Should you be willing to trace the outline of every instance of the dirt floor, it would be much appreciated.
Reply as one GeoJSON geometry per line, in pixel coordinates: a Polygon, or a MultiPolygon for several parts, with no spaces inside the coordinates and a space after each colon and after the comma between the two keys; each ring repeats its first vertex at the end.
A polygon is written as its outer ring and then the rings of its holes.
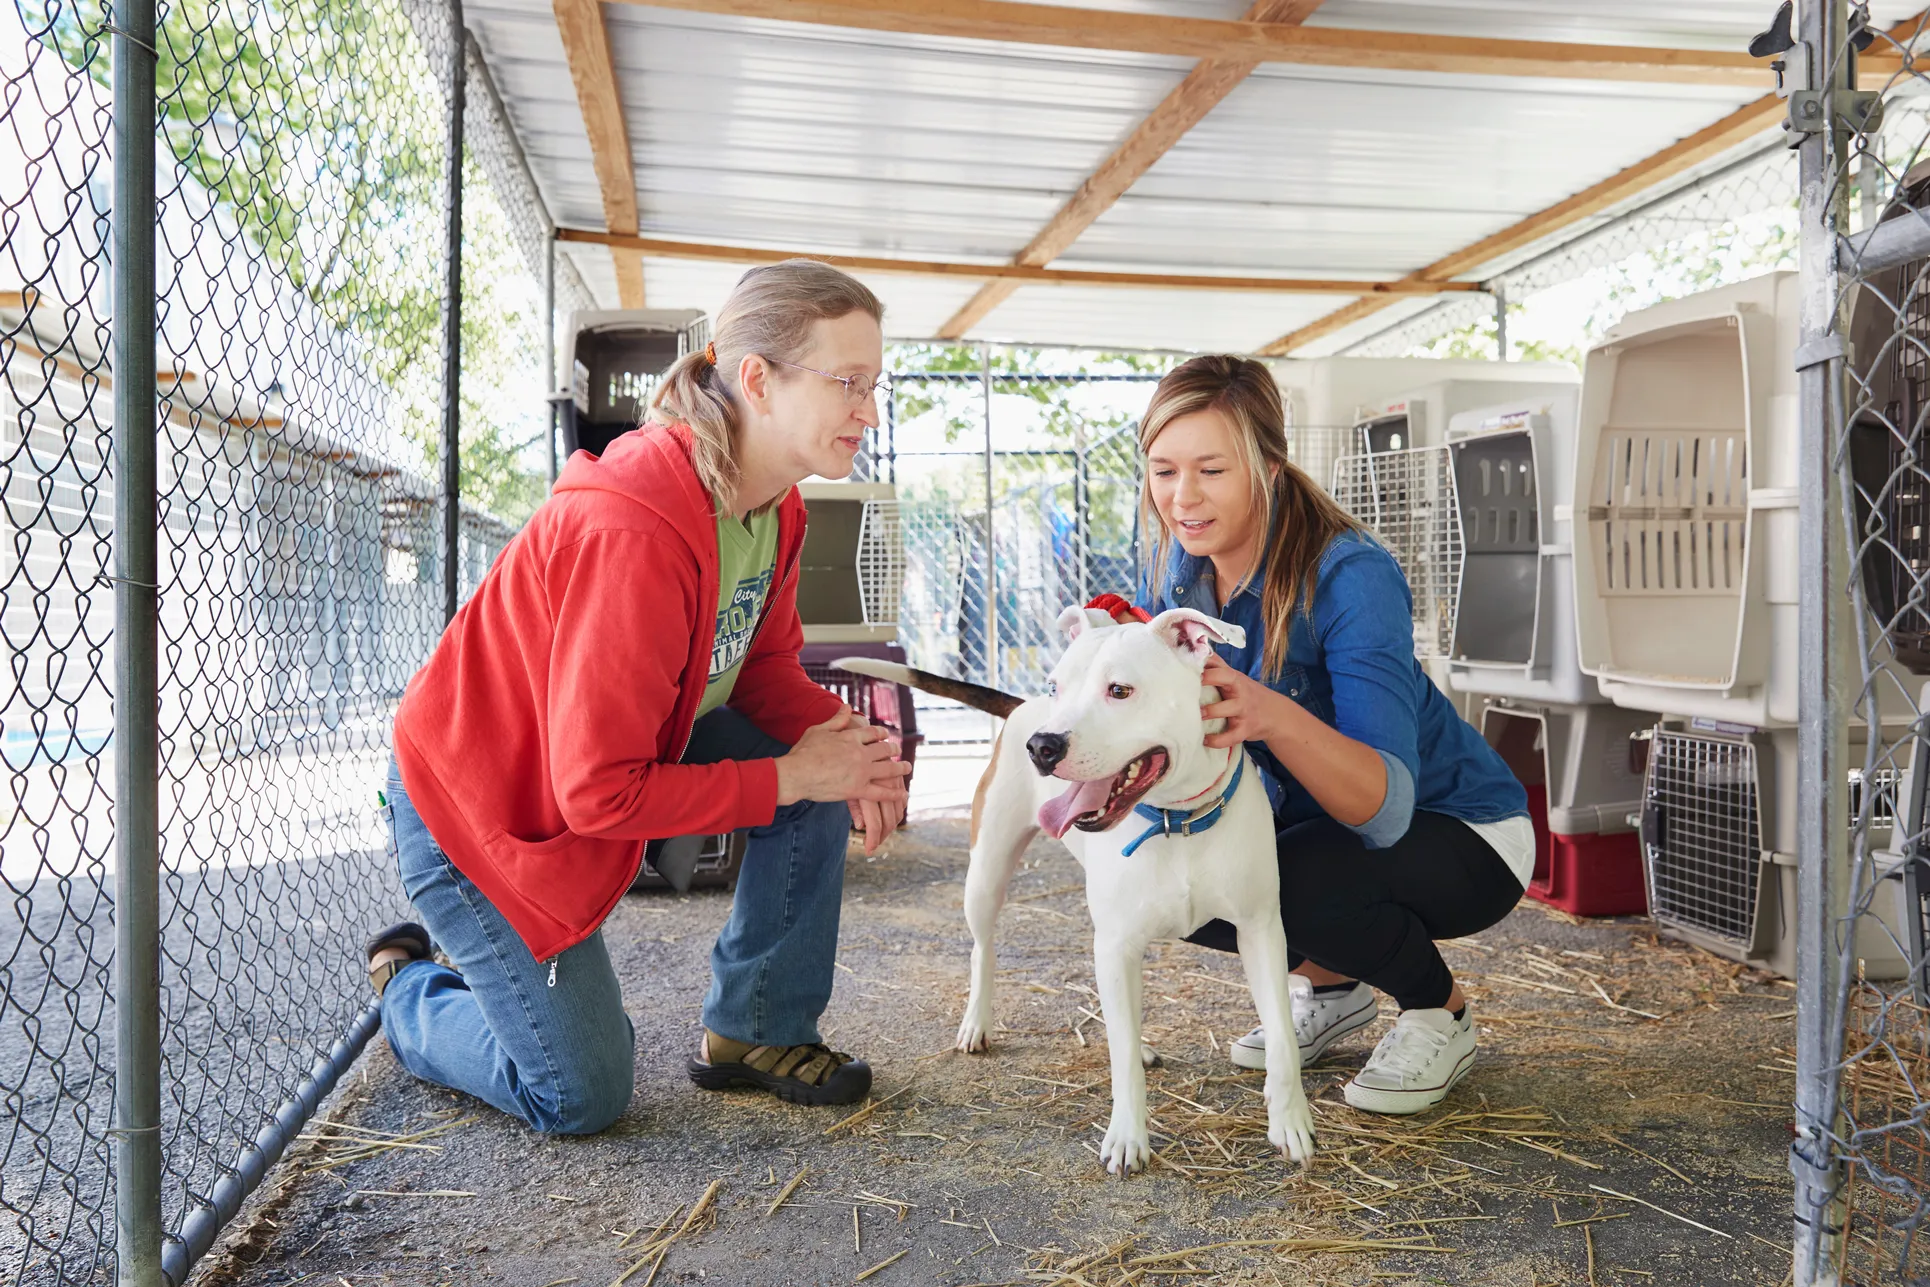
{"type": "Polygon", "coordinates": [[[1182,943],[1157,947],[1147,965],[1147,1033],[1164,1063],[1148,1075],[1157,1158],[1150,1172],[1125,1181],[1104,1174],[1096,1155],[1110,1101],[1078,867],[1056,841],[1035,844],[1000,926],[999,1040],[988,1056],[950,1050],[965,991],[969,941],[960,910],[967,833],[962,809],[923,814],[874,861],[853,851],[830,1040],[871,1060],[878,1080],[868,1108],[797,1109],[751,1093],[703,1093],[687,1082],[710,943],[727,912],[727,893],[630,896],[605,930],[638,1029],[637,1094],[625,1118],[598,1138],[545,1140],[492,1110],[404,1075],[378,1038],[265,1205],[241,1221],[200,1279],[208,1287],[498,1283],[544,1287],[663,1284],[1155,1284],[1780,1284],[1788,1274],[1793,1008],[1788,985],[1661,939],[1640,922],[1577,922],[1527,902],[1496,929],[1445,948],[1475,1004],[1482,1042],[1476,1070],[1438,1110],[1411,1120],[1375,1118],[1346,1109],[1338,1094],[1388,1021],[1346,1042],[1307,1074],[1322,1150],[1304,1171],[1265,1145],[1259,1075],[1233,1069],[1223,1050],[1254,1021],[1236,960],[1182,943]]]}

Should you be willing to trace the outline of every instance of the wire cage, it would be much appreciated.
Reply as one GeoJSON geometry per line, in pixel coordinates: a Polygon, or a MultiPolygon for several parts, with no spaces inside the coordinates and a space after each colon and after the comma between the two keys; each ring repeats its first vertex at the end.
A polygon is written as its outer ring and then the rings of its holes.
{"type": "Polygon", "coordinates": [[[862,620],[866,625],[895,624],[899,621],[907,567],[903,525],[898,500],[894,498],[879,498],[863,501],[857,544],[856,565],[862,620]]]}
{"type": "MultiPolygon", "coordinates": [[[[1648,744],[1640,822],[1650,913],[1660,929],[1715,953],[1795,977],[1797,737],[1794,730],[1750,731],[1701,718],[1666,720],[1656,725],[1648,744]]],[[[1903,933],[1883,917],[1867,916],[1857,919],[1855,949],[1868,979],[1904,978],[1903,933]]],[[[1869,821],[1872,849],[1888,845],[1898,784],[1894,773],[1881,771],[1868,782],[1856,771],[1846,780],[1852,827],[1858,826],[1865,791],[1874,788],[1869,821]]],[[[1846,879],[1837,880],[1837,897],[1847,905],[1846,879]]]]}
{"type": "Polygon", "coordinates": [[[1455,476],[1449,448],[1440,446],[1362,452],[1336,461],[1331,491],[1335,499],[1383,544],[1398,562],[1411,588],[1415,652],[1423,660],[1443,659],[1452,654],[1465,551],[1455,476]]]}
{"type": "MultiPolygon", "coordinates": [[[[1855,408],[1847,430],[1860,548],[1857,552],[1871,613],[1884,631],[1898,663],[1917,674],[1930,674],[1930,615],[1920,590],[1930,565],[1930,477],[1926,474],[1924,420],[1930,409],[1930,282],[1924,278],[1930,260],[1915,259],[1864,277],[1851,313],[1851,346],[1868,364],[1850,398],[1855,408]]],[[[1930,200],[1930,174],[1912,172],[1886,210],[1882,220],[1915,219],[1930,200]]]]}

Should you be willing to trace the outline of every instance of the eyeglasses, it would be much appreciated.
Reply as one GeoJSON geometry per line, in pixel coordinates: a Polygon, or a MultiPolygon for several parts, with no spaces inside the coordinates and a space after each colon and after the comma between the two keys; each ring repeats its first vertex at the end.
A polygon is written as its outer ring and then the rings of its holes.
{"type": "Polygon", "coordinates": [[[844,386],[846,403],[855,406],[863,405],[875,393],[889,395],[893,386],[889,378],[884,376],[874,377],[866,375],[842,376],[793,363],[765,358],[773,364],[803,371],[837,381],[844,386]]]}

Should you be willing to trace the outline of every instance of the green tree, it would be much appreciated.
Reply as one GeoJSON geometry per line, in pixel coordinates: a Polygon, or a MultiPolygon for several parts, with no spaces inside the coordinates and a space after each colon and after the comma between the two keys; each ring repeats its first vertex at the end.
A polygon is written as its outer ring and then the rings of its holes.
{"type": "MultiPolygon", "coordinates": [[[[435,462],[439,425],[445,113],[442,93],[398,0],[322,0],[287,8],[250,0],[170,0],[156,31],[159,139],[189,182],[221,210],[253,253],[222,265],[239,296],[248,297],[258,263],[311,301],[327,325],[355,339],[359,359],[383,386],[398,430],[435,462]]],[[[513,353],[527,366],[543,333],[529,308],[505,305],[506,280],[530,280],[479,169],[465,164],[464,354],[484,367],[481,381],[464,380],[464,496],[522,518],[542,483],[523,458],[540,389],[506,400],[500,374],[513,353]]],[[[22,15],[70,66],[107,86],[110,64],[102,0],[37,0],[22,15]]],[[[163,190],[163,202],[195,199],[163,190]]]]}

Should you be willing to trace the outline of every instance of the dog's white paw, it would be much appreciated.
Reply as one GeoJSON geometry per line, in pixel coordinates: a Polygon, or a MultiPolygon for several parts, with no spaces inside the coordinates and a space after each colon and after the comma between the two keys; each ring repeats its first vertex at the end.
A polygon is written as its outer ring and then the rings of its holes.
{"type": "Polygon", "coordinates": [[[1151,1153],[1147,1123],[1131,1113],[1115,1110],[1101,1146],[1101,1158],[1108,1172],[1123,1177],[1136,1170],[1144,1170],[1149,1163],[1151,1153]]]}
{"type": "Polygon", "coordinates": [[[1141,1043],[1141,1063],[1144,1068],[1156,1068],[1163,1066],[1163,1061],[1156,1051],[1148,1045],[1141,1043]]]}
{"type": "Polygon", "coordinates": [[[983,1052],[989,1048],[989,1031],[991,1024],[988,1016],[982,1014],[974,1007],[968,1006],[966,1013],[959,1026],[955,1046],[958,1051],[969,1053],[983,1052]]]}
{"type": "Polygon", "coordinates": [[[1269,1120],[1268,1141],[1298,1163],[1306,1163],[1315,1151],[1312,1114],[1303,1090],[1295,1086],[1287,1094],[1280,1096],[1269,1095],[1269,1120]]]}

